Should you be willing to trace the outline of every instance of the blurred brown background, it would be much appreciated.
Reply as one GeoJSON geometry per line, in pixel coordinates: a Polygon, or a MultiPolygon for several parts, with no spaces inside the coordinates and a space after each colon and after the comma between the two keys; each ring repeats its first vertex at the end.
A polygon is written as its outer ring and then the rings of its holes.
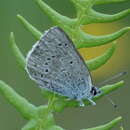
{"type": "MultiPolygon", "coordinates": [[[[18,65],[10,49],[9,42],[9,34],[12,30],[15,34],[17,44],[25,56],[28,51],[36,41],[35,40],[30,33],[25,30],[16,17],[17,13],[22,15],[40,30],[43,31],[53,26],[50,20],[37,6],[33,0],[0,0],[0,80],[4,81],[10,85],[21,95],[27,98],[28,100],[36,105],[38,105],[46,103],[46,100],[41,96],[40,89],[36,87],[35,83],[30,80],[25,72],[18,65]]],[[[117,41],[119,41],[118,47],[113,57],[102,67],[92,73],[93,81],[94,79],[95,84],[106,79],[119,72],[126,71],[129,73],[124,77],[122,77],[125,81],[125,86],[122,88],[110,94],[110,96],[119,107],[120,114],[118,115],[110,103],[105,97],[98,101],[96,107],[73,108],[69,108],[65,109],[62,113],[56,113],[55,116],[57,124],[69,130],[78,130],[82,128],[87,128],[92,127],[103,124],[113,119],[118,116],[122,115],[124,118],[125,126],[125,130],[129,130],[129,124],[130,120],[129,116],[130,112],[130,105],[129,101],[130,95],[130,90],[129,86],[130,82],[129,77],[130,79],[130,66],[129,68],[130,62],[129,54],[130,42],[129,44],[130,37],[130,33],[128,33],[117,41]]],[[[22,126],[26,124],[26,120],[23,119],[20,115],[0,94],[0,130],[19,130],[22,126]]],[[[114,32],[125,26],[130,26],[130,14],[129,16],[120,21],[108,24],[96,24],[90,25],[85,27],[86,31],[92,34],[98,35],[107,34],[114,32]]],[[[74,17],[75,15],[75,11],[72,5],[69,0],[43,0],[46,2],[52,7],[61,13],[67,16],[74,17]]],[[[120,11],[124,9],[130,8],[130,1],[126,3],[113,4],[98,6],[94,8],[100,12],[112,14],[120,11]]],[[[111,44],[103,46],[97,48],[81,49],[80,51],[82,55],[85,59],[89,59],[102,54],[111,44]]],[[[115,129],[119,130],[118,124],[115,129]]],[[[114,82],[119,81],[120,79],[113,81],[114,82]]]]}

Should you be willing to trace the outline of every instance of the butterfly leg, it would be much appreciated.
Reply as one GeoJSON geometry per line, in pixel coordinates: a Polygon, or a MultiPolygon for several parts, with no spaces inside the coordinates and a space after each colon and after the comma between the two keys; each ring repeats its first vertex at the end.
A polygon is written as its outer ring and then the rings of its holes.
{"type": "Polygon", "coordinates": [[[88,98],[88,100],[94,107],[96,104],[92,99],[88,98]]]}
{"type": "MultiPolygon", "coordinates": [[[[84,107],[85,106],[83,101],[80,99],[76,101],[80,102],[79,103],[79,106],[84,107]]],[[[70,98],[65,99],[68,101],[69,101],[73,100],[70,98]]]]}
{"type": "Polygon", "coordinates": [[[83,101],[81,100],[79,100],[79,106],[84,107],[85,105],[83,101]]]}
{"type": "Polygon", "coordinates": [[[66,101],[71,101],[72,99],[71,98],[67,98],[66,101]]]}

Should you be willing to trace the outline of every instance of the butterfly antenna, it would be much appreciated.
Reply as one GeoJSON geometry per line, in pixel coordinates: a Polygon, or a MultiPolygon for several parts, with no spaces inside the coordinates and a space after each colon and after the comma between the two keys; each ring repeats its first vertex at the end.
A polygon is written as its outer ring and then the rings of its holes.
{"type": "Polygon", "coordinates": [[[113,80],[123,76],[127,74],[127,72],[121,72],[117,74],[108,79],[103,81],[104,82],[99,83],[99,86],[104,85],[104,84],[109,82],[113,80]]]}
{"type": "Polygon", "coordinates": [[[124,130],[122,126],[121,125],[120,130],[124,130]]]}
{"type": "MultiPolygon", "coordinates": [[[[115,110],[116,108],[116,111],[119,115],[120,113],[120,112],[118,108],[118,105],[116,104],[115,103],[110,97],[106,95],[107,98],[113,106],[114,108],[115,110]]],[[[121,121],[120,126],[120,130],[124,130],[124,122],[123,121],[125,120],[121,121]]]]}
{"type": "MultiPolygon", "coordinates": [[[[121,72],[119,73],[104,81],[99,84],[100,86],[105,84],[106,83],[107,83],[113,80],[123,76],[127,74],[127,72],[121,72]]],[[[118,107],[118,106],[109,96],[105,95],[109,101],[112,105],[114,109],[117,109],[115,110],[119,113],[117,114],[120,114],[118,107]]],[[[120,130],[124,130],[124,123],[122,122],[121,121],[120,130]]]]}
{"type": "Polygon", "coordinates": [[[115,103],[110,97],[106,95],[107,98],[115,109],[118,108],[118,105],[116,104],[115,103]]]}
{"type": "Polygon", "coordinates": [[[124,130],[124,125],[122,121],[120,128],[120,130],[124,130]]]}

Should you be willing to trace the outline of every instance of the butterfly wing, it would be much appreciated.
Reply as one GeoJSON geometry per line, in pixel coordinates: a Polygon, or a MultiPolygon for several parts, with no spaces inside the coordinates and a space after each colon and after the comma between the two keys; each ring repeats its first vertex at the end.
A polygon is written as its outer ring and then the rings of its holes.
{"type": "Polygon", "coordinates": [[[91,86],[92,86],[91,79],[90,75],[82,58],[79,54],[72,42],[63,30],[58,27],[54,27],[50,29],[49,29],[33,47],[31,51],[29,53],[27,57],[27,62],[26,69],[29,74],[30,78],[32,78],[39,86],[48,90],[73,99],[73,98],[80,99],[85,95],[89,95],[90,94],[91,86]]]}

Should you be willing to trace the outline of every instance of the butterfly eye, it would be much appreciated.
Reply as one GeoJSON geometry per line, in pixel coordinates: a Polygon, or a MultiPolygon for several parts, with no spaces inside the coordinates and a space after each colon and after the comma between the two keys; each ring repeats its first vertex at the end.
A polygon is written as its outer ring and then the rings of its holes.
{"type": "Polygon", "coordinates": [[[97,92],[95,87],[92,87],[91,91],[92,95],[95,95],[93,96],[97,95],[97,92]]]}
{"type": "Polygon", "coordinates": [[[97,94],[96,90],[93,90],[93,95],[95,96],[97,94]]]}

